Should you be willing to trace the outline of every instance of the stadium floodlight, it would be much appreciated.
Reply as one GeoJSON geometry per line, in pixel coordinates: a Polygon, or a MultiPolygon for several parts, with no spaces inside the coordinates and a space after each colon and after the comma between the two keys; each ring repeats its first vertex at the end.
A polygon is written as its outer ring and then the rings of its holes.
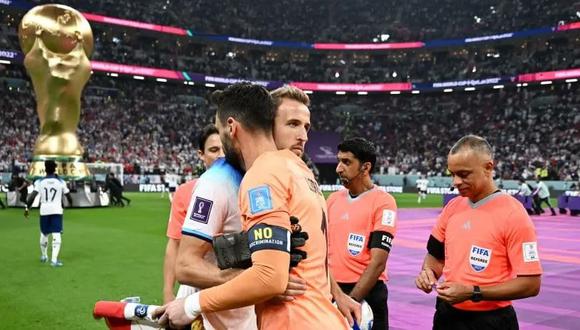
{"type": "Polygon", "coordinates": [[[467,87],[463,90],[468,91],[475,91],[475,87],[467,87]]]}
{"type": "Polygon", "coordinates": [[[0,64],[11,64],[11,62],[6,60],[0,60],[0,64]]]}
{"type": "Polygon", "coordinates": [[[189,81],[188,84],[192,86],[195,84],[193,81],[189,81]]]}
{"type": "Polygon", "coordinates": [[[449,88],[450,89],[444,89],[443,92],[448,93],[453,92],[453,89],[449,88]]]}
{"type": "Polygon", "coordinates": [[[398,95],[402,93],[399,91],[391,91],[390,94],[394,95],[398,95]]]}
{"type": "Polygon", "coordinates": [[[495,85],[494,84],[493,89],[503,89],[504,87],[504,85],[495,85]]]}
{"type": "Polygon", "coordinates": [[[313,91],[307,90],[305,90],[304,93],[307,94],[313,94],[313,91]]]}
{"type": "Polygon", "coordinates": [[[146,78],[142,76],[133,76],[134,79],[139,80],[143,80],[146,78]]]}
{"type": "Polygon", "coordinates": [[[110,76],[113,77],[118,77],[118,73],[110,73],[110,76]]]}
{"type": "Polygon", "coordinates": [[[517,87],[521,87],[523,85],[521,83],[517,83],[516,85],[517,87]]]}
{"type": "Polygon", "coordinates": [[[543,85],[547,85],[552,84],[552,81],[548,81],[550,80],[546,81],[541,81],[540,84],[543,85]]]}
{"type": "Polygon", "coordinates": [[[574,78],[572,79],[566,79],[565,81],[568,83],[574,83],[578,81],[578,79],[574,78]]]}
{"type": "Polygon", "coordinates": [[[166,81],[167,83],[167,79],[161,78],[156,78],[156,81],[165,83],[166,81]]]}
{"type": "Polygon", "coordinates": [[[210,88],[214,88],[215,86],[215,84],[210,83],[206,83],[205,86],[210,88]]]}
{"type": "Polygon", "coordinates": [[[522,85],[523,87],[527,87],[528,85],[528,83],[523,83],[522,85]]]}
{"type": "Polygon", "coordinates": [[[344,95],[347,93],[344,91],[336,91],[336,93],[335,91],[336,95],[344,95]]]}
{"type": "Polygon", "coordinates": [[[420,91],[418,90],[414,90],[410,93],[415,94],[420,94],[420,91]]]}
{"type": "Polygon", "coordinates": [[[360,91],[356,93],[359,95],[368,95],[368,92],[364,91],[360,91]]]}
{"type": "Polygon", "coordinates": [[[186,81],[184,81],[184,85],[187,85],[189,83],[186,81]]]}

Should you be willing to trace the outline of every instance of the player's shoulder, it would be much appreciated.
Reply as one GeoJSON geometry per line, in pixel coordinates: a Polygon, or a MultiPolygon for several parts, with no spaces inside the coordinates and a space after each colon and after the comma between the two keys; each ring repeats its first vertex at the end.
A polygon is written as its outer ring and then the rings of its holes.
{"type": "Polygon", "coordinates": [[[290,151],[286,150],[279,150],[277,151],[272,151],[264,153],[257,158],[254,163],[250,170],[254,168],[257,169],[263,168],[265,167],[270,168],[272,164],[287,164],[290,159],[289,155],[290,151]]]}
{"type": "Polygon", "coordinates": [[[199,180],[200,182],[202,181],[209,180],[215,182],[225,181],[228,180],[232,180],[239,183],[242,178],[242,174],[238,169],[228,162],[223,158],[218,158],[209,168],[206,172],[203,173],[199,180]]]}
{"type": "Polygon", "coordinates": [[[285,150],[281,150],[277,151],[273,151],[267,152],[259,156],[248,170],[244,176],[244,181],[264,180],[273,178],[282,178],[290,175],[290,169],[292,161],[288,154],[291,151],[285,150]]]}
{"type": "Polygon", "coordinates": [[[182,184],[177,187],[175,192],[175,196],[179,196],[183,195],[184,196],[191,195],[194,189],[197,182],[197,179],[193,179],[182,184]]]}

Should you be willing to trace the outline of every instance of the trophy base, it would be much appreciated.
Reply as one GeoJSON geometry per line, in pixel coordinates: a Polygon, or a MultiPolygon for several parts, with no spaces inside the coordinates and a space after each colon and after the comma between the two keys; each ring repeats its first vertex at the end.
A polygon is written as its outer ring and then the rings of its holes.
{"type": "Polygon", "coordinates": [[[46,174],[44,163],[47,160],[53,160],[57,164],[56,173],[61,178],[65,180],[73,180],[77,181],[79,180],[90,179],[91,174],[86,164],[82,161],[82,157],[63,156],[51,155],[37,155],[39,156],[34,156],[28,174],[28,178],[34,180],[44,177],[46,174]]]}

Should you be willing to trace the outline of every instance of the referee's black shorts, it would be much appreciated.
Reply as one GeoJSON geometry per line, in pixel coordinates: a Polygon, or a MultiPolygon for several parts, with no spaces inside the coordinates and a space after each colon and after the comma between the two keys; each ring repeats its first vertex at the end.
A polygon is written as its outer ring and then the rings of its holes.
{"type": "Polygon", "coordinates": [[[433,330],[515,330],[519,329],[517,318],[514,308],[511,306],[489,311],[465,311],[452,307],[449,303],[437,298],[436,309],[433,322],[433,330]]]}
{"type": "MultiPolygon", "coordinates": [[[[370,307],[373,313],[373,325],[372,330],[382,330],[389,329],[388,314],[388,307],[387,303],[388,295],[388,291],[387,287],[383,281],[379,280],[373,287],[364,299],[370,307]]],[[[356,283],[338,283],[341,289],[347,294],[351,292],[356,283]]]]}

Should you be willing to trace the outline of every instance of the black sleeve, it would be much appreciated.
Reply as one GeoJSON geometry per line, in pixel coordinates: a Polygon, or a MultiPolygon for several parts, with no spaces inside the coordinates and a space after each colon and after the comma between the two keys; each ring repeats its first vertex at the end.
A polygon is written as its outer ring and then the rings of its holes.
{"type": "Polygon", "coordinates": [[[373,231],[375,232],[371,232],[370,238],[368,243],[368,247],[369,249],[374,248],[379,248],[384,250],[388,252],[391,250],[392,246],[393,235],[391,233],[383,231],[373,231]]]}
{"type": "Polygon", "coordinates": [[[432,235],[430,235],[427,245],[427,249],[428,253],[434,257],[439,260],[444,260],[445,258],[445,248],[444,243],[439,241],[432,235]]]}

